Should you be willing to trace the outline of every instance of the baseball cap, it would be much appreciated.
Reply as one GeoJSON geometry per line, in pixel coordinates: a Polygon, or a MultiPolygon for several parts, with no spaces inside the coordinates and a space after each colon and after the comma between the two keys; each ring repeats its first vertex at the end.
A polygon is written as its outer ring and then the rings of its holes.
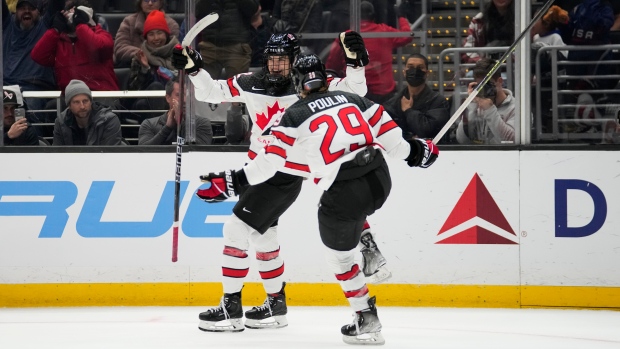
{"type": "Polygon", "coordinates": [[[21,106],[23,105],[23,101],[22,97],[21,92],[18,85],[12,85],[10,86],[4,86],[3,89],[3,104],[15,104],[21,106]]]}
{"type": "Polygon", "coordinates": [[[16,3],[16,8],[19,8],[22,4],[27,3],[37,9],[41,9],[42,5],[42,0],[18,0],[17,5],[16,3]]]}

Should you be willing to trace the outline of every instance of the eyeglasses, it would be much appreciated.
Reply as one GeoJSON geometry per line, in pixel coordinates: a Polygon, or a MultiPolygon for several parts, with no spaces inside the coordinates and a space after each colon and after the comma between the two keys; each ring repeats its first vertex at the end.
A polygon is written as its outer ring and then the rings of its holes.
{"type": "Polygon", "coordinates": [[[159,0],[143,0],[144,3],[155,3],[159,2],[159,0]]]}

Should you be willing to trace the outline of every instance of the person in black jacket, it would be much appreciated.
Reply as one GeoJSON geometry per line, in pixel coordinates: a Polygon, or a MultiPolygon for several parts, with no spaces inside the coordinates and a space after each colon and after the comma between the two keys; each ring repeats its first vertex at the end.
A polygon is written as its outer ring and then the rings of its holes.
{"type": "Polygon", "coordinates": [[[16,120],[16,108],[23,105],[23,99],[18,85],[4,86],[3,89],[3,141],[5,145],[39,145],[38,136],[25,117],[16,120]]]}
{"type": "Polygon", "coordinates": [[[259,7],[259,2],[255,0],[198,0],[195,6],[196,20],[198,21],[212,12],[217,12],[220,18],[201,32],[198,47],[204,63],[203,67],[214,80],[229,78],[241,73],[248,72],[251,60],[252,50],[249,44],[252,38],[252,33],[254,29],[251,24],[252,19],[259,7]],[[225,73],[221,74],[224,68],[225,73]]]}
{"type": "Polygon", "coordinates": [[[450,118],[449,108],[449,104],[445,98],[427,86],[426,81],[428,74],[428,59],[424,56],[420,54],[412,54],[407,58],[404,73],[407,83],[407,87],[383,104],[384,108],[392,117],[403,131],[403,137],[410,140],[412,137],[423,138],[434,138],[441,129],[450,118]]]}

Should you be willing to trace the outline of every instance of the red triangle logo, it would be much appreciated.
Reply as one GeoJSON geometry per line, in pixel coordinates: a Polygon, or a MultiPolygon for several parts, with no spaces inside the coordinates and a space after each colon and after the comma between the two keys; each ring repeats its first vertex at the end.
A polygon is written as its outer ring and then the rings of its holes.
{"type": "MultiPolygon", "coordinates": [[[[476,173],[470,182],[442,227],[437,235],[439,235],[475,217],[478,217],[516,236],[514,231],[499,208],[486,187],[477,173],[476,173]]],[[[515,244],[515,243],[481,227],[475,226],[437,243],[466,244],[515,244]]]]}

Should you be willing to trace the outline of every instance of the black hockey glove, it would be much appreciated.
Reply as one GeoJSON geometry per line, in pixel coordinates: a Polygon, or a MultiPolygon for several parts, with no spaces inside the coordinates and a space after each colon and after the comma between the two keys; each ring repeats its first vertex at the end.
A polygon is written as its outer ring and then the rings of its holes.
{"type": "Polygon", "coordinates": [[[76,8],[74,12],[73,19],[73,24],[77,27],[78,24],[85,24],[89,25],[89,23],[91,19],[90,15],[84,11],[80,9],[76,8]]]}
{"type": "Polygon", "coordinates": [[[410,154],[405,160],[410,167],[418,167],[427,168],[431,166],[437,159],[439,154],[439,149],[431,140],[417,139],[407,140],[411,147],[410,154]]]}
{"type": "Polygon", "coordinates": [[[340,45],[344,52],[345,56],[345,61],[347,66],[356,67],[361,67],[366,66],[369,62],[369,57],[363,39],[360,34],[354,31],[349,31],[340,33],[339,40],[340,45]]]}
{"type": "Polygon", "coordinates": [[[201,175],[200,180],[204,182],[209,182],[212,184],[209,188],[197,190],[196,195],[201,199],[209,203],[216,203],[224,201],[231,197],[238,196],[243,186],[247,185],[247,179],[243,171],[228,170],[224,172],[214,173],[210,173],[206,175],[201,175]]]}
{"type": "Polygon", "coordinates": [[[198,72],[203,65],[203,61],[201,56],[199,52],[195,50],[190,47],[183,48],[179,43],[174,47],[171,60],[174,67],[179,70],[184,70],[188,74],[194,74],[198,72]]]}
{"type": "Polygon", "coordinates": [[[66,18],[62,13],[58,12],[54,15],[52,23],[51,28],[55,29],[60,33],[68,33],[72,31],[73,31],[73,29],[68,22],[66,18]]]}

